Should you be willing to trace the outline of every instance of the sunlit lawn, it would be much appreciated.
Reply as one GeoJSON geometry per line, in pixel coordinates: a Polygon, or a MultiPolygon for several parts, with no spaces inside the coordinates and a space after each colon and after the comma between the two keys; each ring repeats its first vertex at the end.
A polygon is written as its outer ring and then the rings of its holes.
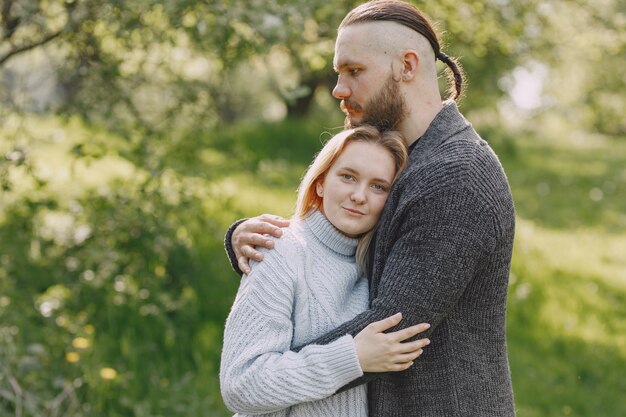
{"type": "Polygon", "coordinates": [[[583,138],[557,141],[522,138],[515,141],[516,152],[503,152],[503,162],[508,172],[518,211],[518,225],[512,272],[512,282],[509,300],[509,344],[516,399],[520,416],[620,416],[626,414],[626,404],[623,400],[626,384],[623,371],[626,367],[626,145],[623,141],[607,141],[583,138]]]}

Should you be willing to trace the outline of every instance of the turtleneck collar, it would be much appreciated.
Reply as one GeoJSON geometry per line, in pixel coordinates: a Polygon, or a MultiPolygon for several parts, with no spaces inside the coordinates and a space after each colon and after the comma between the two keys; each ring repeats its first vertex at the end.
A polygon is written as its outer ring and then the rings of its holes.
{"type": "Polygon", "coordinates": [[[351,238],[347,236],[334,227],[330,222],[319,210],[314,210],[305,220],[305,222],[316,238],[320,240],[323,244],[335,252],[345,256],[354,256],[355,254],[359,239],[355,238],[351,238]]]}

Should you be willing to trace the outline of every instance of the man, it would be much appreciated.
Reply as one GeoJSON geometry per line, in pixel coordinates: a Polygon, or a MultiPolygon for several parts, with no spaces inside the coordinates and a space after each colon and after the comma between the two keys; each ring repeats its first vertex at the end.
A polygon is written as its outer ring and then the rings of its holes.
{"type": "MultiPolygon", "coordinates": [[[[440,51],[438,38],[428,19],[412,5],[394,0],[383,0],[366,3],[352,10],[340,24],[333,62],[339,78],[332,94],[340,100],[348,126],[370,123],[384,129],[394,128],[401,131],[410,147],[410,162],[393,187],[379,223],[369,270],[370,309],[312,343],[325,344],[346,334],[355,335],[367,325],[401,311],[404,319],[397,329],[424,322],[431,324],[428,336],[433,343],[408,371],[391,374],[367,374],[350,385],[369,382],[369,411],[371,416],[515,416],[507,354],[505,330],[506,302],[515,223],[514,208],[506,177],[496,156],[459,112],[453,100],[442,102],[438,86],[435,61],[440,58],[454,73],[456,96],[460,94],[462,74],[457,63],[440,51]]],[[[248,272],[247,258],[260,259],[253,246],[268,246],[263,234],[279,235],[284,222],[271,216],[262,216],[232,226],[226,238],[226,246],[234,266],[248,272]]]]}

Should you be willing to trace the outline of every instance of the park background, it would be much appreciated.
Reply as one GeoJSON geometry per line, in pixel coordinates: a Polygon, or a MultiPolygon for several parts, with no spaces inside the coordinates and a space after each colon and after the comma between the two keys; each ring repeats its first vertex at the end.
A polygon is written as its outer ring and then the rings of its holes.
{"type": "MultiPolygon", "coordinates": [[[[266,212],[290,216],[300,176],[316,151],[342,125],[342,115],[329,93],[336,77],[332,70],[333,43],[339,21],[358,2],[317,0],[193,0],[1,0],[0,13],[0,416],[228,416],[219,394],[218,374],[223,325],[239,281],[227,263],[222,244],[224,230],[236,219],[266,212]]],[[[470,79],[460,109],[497,152],[508,175],[517,207],[517,227],[508,306],[508,336],[510,360],[518,417],[563,416],[618,417],[626,415],[626,7],[622,0],[444,0],[414,2],[434,19],[444,34],[444,52],[460,58],[470,79]]]]}

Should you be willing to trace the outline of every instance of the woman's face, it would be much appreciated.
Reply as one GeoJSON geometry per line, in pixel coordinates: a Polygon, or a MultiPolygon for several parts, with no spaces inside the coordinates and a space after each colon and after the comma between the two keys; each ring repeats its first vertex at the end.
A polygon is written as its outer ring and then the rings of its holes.
{"type": "Polygon", "coordinates": [[[390,153],[380,145],[357,141],[352,141],[346,146],[341,154],[327,172],[323,180],[316,184],[316,192],[322,199],[321,211],[335,227],[348,236],[355,237],[367,232],[374,227],[380,216],[392,184],[396,172],[394,160],[390,153]]]}

